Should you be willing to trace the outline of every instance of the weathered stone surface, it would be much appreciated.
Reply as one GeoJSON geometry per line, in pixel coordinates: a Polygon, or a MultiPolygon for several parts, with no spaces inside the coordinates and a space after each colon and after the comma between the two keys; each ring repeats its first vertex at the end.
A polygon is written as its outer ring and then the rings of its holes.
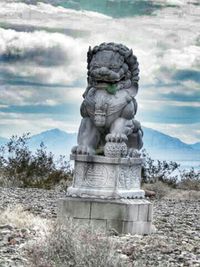
{"type": "Polygon", "coordinates": [[[74,198],[73,201],[62,201],[64,200],[59,201],[60,205],[58,208],[58,214],[62,216],[62,214],[69,213],[73,218],[77,218],[86,219],[90,218],[90,213],[91,205],[89,201],[84,201],[80,202],[80,199],[76,198],[74,198]]]}
{"type": "Polygon", "coordinates": [[[134,119],[137,111],[137,103],[135,97],[138,91],[139,70],[137,59],[132,50],[122,44],[110,43],[103,43],[98,46],[89,49],[87,61],[88,65],[88,84],[85,92],[83,95],[84,99],[81,108],[81,114],[83,118],[79,129],[78,140],[78,145],[72,149],[72,153],[77,154],[83,154],[93,155],[104,152],[106,156],[119,158],[127,156],[131,157],[135,157],[135,150],[141,149],[143,144],[142,139],[143,133],[139,122],[134,119]]]}
{"type": "Polygon", "coordinates": [[[144,191],[140,189],[141,174],[141,170],[142,158],[109,158],[101,156],[73,155],[71,155],[71,159],[75,160],[75,167],[72,187],[68,188],[67,192],[68,196],[100,198],[108,199],[131,198],[144,198],[144,191]]]}
{"type": "Polygon", "coordinates": [[[88,219],[90,224],[104,227],[104,230],[114,229],[120,233],[141,234],[150,234],[151,230],[152,222],[148,218],[152,218],[152,211],[151,207],[152,205],[149,201],[145,200],[139,200],[135,199],[129,200],[124,199],[120,200],[105,200],[93,199],[71,198],[69,197],[65,199],[60,199],[58,203],[59,211],[59,219],[64,220],[68,217],[78,219],[88,219]],[[80,213],[76,212],[75,210],[78,206],[78,210],[82,210],[80,213]],[[86,214],[89,216],[86,218],[86,214]],[[83,217],[80,216],[83,215],[83,217]]]}
{"type": "Polygon", "coordinates": [[[145,234],[150,234],[152,231],[152,224],[150,222],[142,221],[132,222],[128,221],[126,222],[127,221],[123,222],[123,233],[138,234],[144,235],[145,234]]]}
{"type": "Polygon", "coordinates": [[[142,233],[146,234],[151,232],[152,210],[148,207],[152,204],[145,200],[141,203],[136,201],[129,201],[126,199],[143,199],[146,193],[140,188],[141,180],[142,159],[138,150],[143,146],[142,137],[143,133],[139,122],[135,120],[135,115],[137,111],[137,103],[135,99],[138,89],[139,71],[137,59],[131,50],[122,44],[108,43],[103,43],[88,50],[88,86],[83,96],[84,100],[81,106],[81,114],[83,118],[80,125],[77,141],[78,145],[72,148],[72,152],[71,159],[75,161],[74,173],[72,186],[67,189],[67,194],[68,198],[60,200],[60,217],[67,216],[78,219],[89,219],[92,224],[96,221],[106,229],[117,227],[116,231],[123,233],[142,233]],[[106,201],[98,201],[98,199],[103,199],[106,201]],[[90,210],[88,207],[88,202],[90,202],[90,210]]]}

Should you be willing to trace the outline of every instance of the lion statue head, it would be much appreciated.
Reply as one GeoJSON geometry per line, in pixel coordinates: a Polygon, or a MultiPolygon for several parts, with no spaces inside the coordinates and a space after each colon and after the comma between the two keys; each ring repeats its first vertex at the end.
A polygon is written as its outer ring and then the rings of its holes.
{"type": "Polygon", "coordinates": [[[137,59],[132,50],[125,46],[121,44],[111,43],[103,43],[98,46],[95,46],[92,50],[90,46],[87,56],[88,80],[88,88],[94,87],[96,88],[100,87],[100,88],[104,87],[107,88],[109,93],[114,93],[118,90],[132,88],[134,92],[134,95],[136,95],[138,90],[139,72],[138,63],[137,59]]]}

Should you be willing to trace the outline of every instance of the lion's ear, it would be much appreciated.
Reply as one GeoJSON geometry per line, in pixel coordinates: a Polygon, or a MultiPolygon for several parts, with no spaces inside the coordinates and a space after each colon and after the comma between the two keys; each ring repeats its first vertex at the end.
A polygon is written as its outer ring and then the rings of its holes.
{"type": "Polygon", "coordinates": [[[88,66],[90,64],[92,57],[93,53],[90,45],[89,48],[89,49],[87,53],[87,60],[88,66]]]}
{"type": "Polygon", "coordinates": [[[88,53],[92,53],[92,50],[90,45],[89,48],[88,53]]]}

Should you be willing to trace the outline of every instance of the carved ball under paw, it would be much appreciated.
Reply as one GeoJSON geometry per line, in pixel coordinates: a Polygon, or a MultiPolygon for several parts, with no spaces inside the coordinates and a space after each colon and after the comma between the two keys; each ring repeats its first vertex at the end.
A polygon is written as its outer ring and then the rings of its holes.
{"type": "Polygon", "coordinates": [[[104,153],[106,157],[115,158],[121,158],[126,157],[127,153],[127,146],[125,142],[118,143],[116,142],[107,142],[104,148],[104,153]]]}

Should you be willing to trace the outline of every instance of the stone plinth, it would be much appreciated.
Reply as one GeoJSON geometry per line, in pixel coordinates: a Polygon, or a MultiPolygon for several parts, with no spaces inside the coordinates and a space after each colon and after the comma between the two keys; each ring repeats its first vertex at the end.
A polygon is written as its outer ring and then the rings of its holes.
{"type": "Polygon", "coordinates": [[[97,228],[105,230],[115,229],[118,233],[123,234],[150,234],[152,227],[152,204],[148,201],[144,199],[131,199],[109,200],[96,199],[86,198],[77,198],[67,197],[67,198],[59,200],[58,205],[58,218],[64,223],[67,221],[66,218],[70,217],[76,222],[83,224],[88,224],[92,225],[97,228]]]}
{"type": "Polygon", "coordinates": [[[67,189],[67,196],[77,197],[88,198],[86,197],[95,198],[109,199],[132,198],[144,198],[144,191],[140,189],[141,175],[141,170],[142,158],[110,158],[102,156],[73,155],[72,155],[71,154],[71,159],[75,161],[74,175],[73,180],[73,185],[67,189]]]}

